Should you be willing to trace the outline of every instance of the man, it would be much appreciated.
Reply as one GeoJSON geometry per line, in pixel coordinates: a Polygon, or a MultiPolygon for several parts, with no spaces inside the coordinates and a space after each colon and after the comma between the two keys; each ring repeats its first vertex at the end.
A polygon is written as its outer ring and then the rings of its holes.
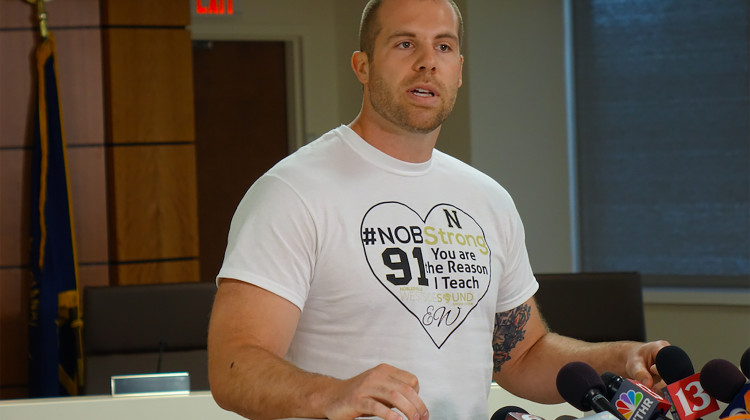
{"type": "Polygon", "coordinates": [[[509,194],[489,177],[434,149],[441,125],[450,112],[462,81],[461,18],[456,5],[447,0],[373,0],[365,7],[360,32],[360,49],[352,58],[353,71],[363,86],[362,112],[347,126],[338,127],[279,163],[252,186],[234,215],[209,331],[209,367],[212,392],[219,405],[253,419],[296,417],[342,419],[370,415],[388,419],[486,419],[488,390],[492,378],[512,393],[542,402],[561,402],[554,383],[558,370],[568,361],[583,360],[600,371],[609,370],[653,385],[650,369],[657,350],[668,343],[583,343],[548,332],[532,297],[537,289],[525,249],[523,228],[509,194]]]}

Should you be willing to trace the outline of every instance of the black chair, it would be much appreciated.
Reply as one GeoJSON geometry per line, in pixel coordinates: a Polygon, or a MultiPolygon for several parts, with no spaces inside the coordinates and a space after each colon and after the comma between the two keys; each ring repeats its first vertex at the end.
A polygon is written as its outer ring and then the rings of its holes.
{"type": "Polygon", "coordinates": [[[634,272],[613,272],[595,273],[571,273],[539,274],[535,275],[540,287],[536,295],[536,302],[551,331],[564,335],[590,342],[625,340],[646,341],[646,334],[640,273],[634,272]]]}
{"type": "Polygon", "coordinates": [[[164,284],[100,287],[89,287],[84,289],[83,316],[84,373],[85,379],[84,393],[88,395],[110,394],[110,379],[112,375],[120,375],[177,372],[190,372],[191,391],[208,390],[207,345],[207,334],[210,312],[216,290],[215,283],[176,283],[164,284]]]}

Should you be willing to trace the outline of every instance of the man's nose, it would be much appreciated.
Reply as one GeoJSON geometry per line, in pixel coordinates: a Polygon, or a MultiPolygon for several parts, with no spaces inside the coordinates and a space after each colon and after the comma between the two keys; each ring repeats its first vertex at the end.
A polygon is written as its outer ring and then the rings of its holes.
{"type": "Polygon", "coordinates": [[[434,49],[430,48],[421,48],[418,52],[414,67],[416,71],[423,71],[428,70],[434,72],[437,68],[437,62],[434,49]]]}

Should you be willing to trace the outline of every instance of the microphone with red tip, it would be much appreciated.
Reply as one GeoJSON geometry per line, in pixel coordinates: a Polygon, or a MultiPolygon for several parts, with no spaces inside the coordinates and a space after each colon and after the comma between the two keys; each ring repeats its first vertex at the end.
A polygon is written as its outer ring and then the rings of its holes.
{"type": "Polygon", "coordinates": [[[609,401],[604,394],[606,390],[606,388],[602,380],[595,370],[589,365],[583,362],[570,362],[561,368],[557,375],[556,382],[557,389],[560,395],[569,403],[574,407],[582,411],[608,412],[620,420],[627,420],[609,401]]]}
{"type": "Polygon", "coordinates": [[[739,415],[747,415],[750,408],[750,383],[748,383],[744,374],[734,365],[730,362],[723,359],[715,359],[706,363],[701,372],[700,382],[703,388],[709,395],[717,400],[728,404],[727,408],[720,414],[719,418],[722,419],[739,415]]]}
{"type": "Polygon", "coordinates": [[[665,415],[671,407],[671,403],[655,392],[638,381],[623,378],[611,372],[603,372],[602,379],[606,387],[606,395],[619,412],[631,420],[666,420],[665,415]]]}
{"type": "Polygon", "coordinates": [[[705,393],[700,382],[700,373],[695,373],[691,360],[684,350],[676,346],[671,345],[660,349],[655,358],[655,364],[660,376],[668,386],[663,390],[663,394],[672,404],[672,417],[676,420],[696,420],[703,416],[719,410],[718,402],[705,393]]]}
{"type": "Polygon", "coordinates": [[[515,406],[507,406],[499,409],[492,415],[490,420],[545,420],[538,416],[530,414],[522,408],[515,406]]]}

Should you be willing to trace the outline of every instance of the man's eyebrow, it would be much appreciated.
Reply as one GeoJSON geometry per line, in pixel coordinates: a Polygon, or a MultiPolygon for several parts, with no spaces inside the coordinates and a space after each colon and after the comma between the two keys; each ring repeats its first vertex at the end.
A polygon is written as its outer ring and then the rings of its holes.
{"type": "MultiPolygon", "coordinates": [[[[416,33],[407,31],[401,31],[391,34],[388,38],[389,41],[396,38],[406,37],[409,38],[415,38],[417,37],[416,33]]],[[[449,39],[458,42],[458,36],[453,33],[443,33],[435,35],[434,39],[449,39]]]]}
{"type": "Polygon", "coordinates": [[[456,34],[452,33],[445,33],[443,34],[439,34],[434,38],[437,39],[448,39],[458,42],[458,37],[456,34]]]}
{"type": "Polygon", "coordinates": [[[388,40],[393,40],[391,39],[406,37],[411,38],[415,38],[416,34],[412,32],[402,31],[398,32],[396,32],[392,34],[388,37],[388,40]]]}

